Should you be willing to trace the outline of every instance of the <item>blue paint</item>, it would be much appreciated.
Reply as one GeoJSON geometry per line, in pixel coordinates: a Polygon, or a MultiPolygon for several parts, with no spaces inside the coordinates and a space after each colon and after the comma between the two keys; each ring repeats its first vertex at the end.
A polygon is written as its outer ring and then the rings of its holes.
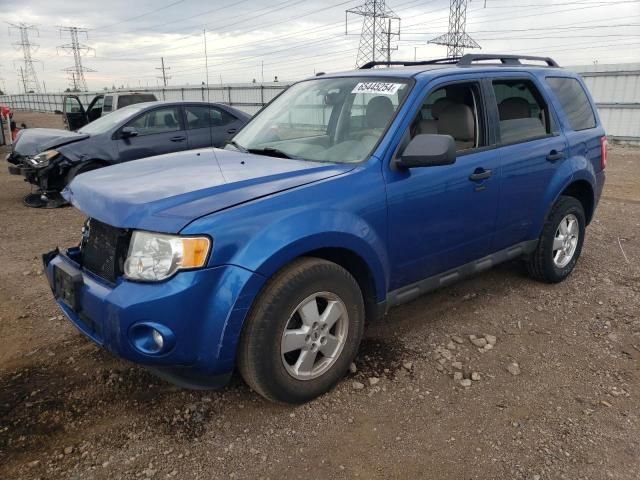
{"type": "MultiPolygon", "coordinates": [[[[65,262],[83,274],[81,297],[82,313],[98,328],[89,328],[80,316],[59,302],[64,314],[87,336],[119,356],[144,365],[187,367],[198,373],[223,374],[234,369],[237,344],[246,316],[267,279],[294,259],[321,249],[337,249],[354,255],[366,265],[371,278],[373,301],[383,303],[388,292],[519,243],[538,237],[551,206],[566,188],[579,181],[589,186],[595,208],[605,179],[600,164],[600,139],[605,133],[596,114],[596,127],[582,132],[572,132],[559,104],[544,81],[546,75],[574,77],[572,73],[552,68],[439,66],[366,71],[366,77],[411,79],[411,88],[382,137],[366,160],[355,164],[325,163],[255,155],[226,150],[193,150],[132,162],[90,172],[75,179],[64,194],[83,213],[112,226],[179,234],[205,234],[214,239],[213,251],[204,269],[180,272],[169,280],[155,284],[119,280],[113,286],[84,270],[77,262],[77,249],[51,260],[46,271],[51,283],[53,266],[65,262]],[[489,143],[485,148],[458,156],[453,165],[402,170],[393,166],[392,157],[428,92],[450,82],[476,81],[484,87],[490,78],[526,78],[533,82],[549,107],[554,130],[548,137],[509,145],[500,145],[495,127],[496,105],[487,106],[489,143]],[[157,355],[140,352],[130,332],[132,327],[144,322],[164,326],[172,337],[173,346],[157,355]],[[478,169],[492,169],[492,177],[475,183],[467,178],[478,169]],[[563,151],[566,157],[553,163],[545,158],[553,150],[563,151]]],[[[363,75],[361,70],[321,78],[340,78],[363,75]]]]}

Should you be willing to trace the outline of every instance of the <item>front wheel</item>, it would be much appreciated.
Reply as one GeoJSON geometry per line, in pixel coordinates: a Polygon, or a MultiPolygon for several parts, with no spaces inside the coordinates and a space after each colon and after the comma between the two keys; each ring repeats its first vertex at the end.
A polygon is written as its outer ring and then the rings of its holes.
{"type": "Polygon", "coordinates": [[[581,252],[584,239],[586,222],[584,210],[581,203],[573,197],[561,196],[552,209],[545,224],[536,249],[527,262],[528,273],[534,278],[549,283],[557,283],[565,279],[573,271],[581,252]]]}
{"type": "Polygon", "coordinates": [[[343,377],[356,354],[364,329],[364,303],[358,283],[349,272],[335,263],[315,258],[301,258],[275,275],[266,285],[248,316],[241,336],[238,354],[239,369],[244,379],[253,390],[270,400],[288,403],[303,403],[323,394],[331,388],[343,377]]]}

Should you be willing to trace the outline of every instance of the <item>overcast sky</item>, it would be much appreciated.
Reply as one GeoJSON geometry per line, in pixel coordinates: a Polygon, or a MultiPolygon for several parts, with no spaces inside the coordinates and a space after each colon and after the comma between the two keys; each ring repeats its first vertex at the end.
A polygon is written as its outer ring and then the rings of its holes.
{"type": "MultiPolygon", "coordinates": [[[[1,18],[8,22],[37,24],[38,31],[30,31],[30,40],[40,45],[32,56],[42,61],[36,65],[37,76],[50,92],[63,90],[70,84],[63,68],[73,66],[73,58],[55,47],[69,42],[68,38],[60,36],[56,26],[75,26],[89,29],[88,36],[79,40],[96,50],[83,59],[83,65],[96,71],[85,75],[90,90],[123,85],[131,88],[157,85],[161,56],[170,70],[170,85],[200,84],[206,78],[203,32],[206,28],[209,83],[261,81],[264,62],[264,81],[271,81],[277,75],[280,81],[297,80],[321,71],[327,72],[352,68],[355,64],[362,21],[360,17],[350,16],[345,36],[345,10],[362,4],[366,0],[134,0],[23,0],[17,1],[0,0],[1,18]]],[[[477,52],[519,53],[552,56],[562,65],[573,65],[640,62],[640,0],[471,0],[467,16],[467,31],[483,48],[477,52]]],[[[427,44],[428,40],[447,31],[449,0],[387,0],[387,4],[401,19],[401,34],[391,59],[436,58],[445,56],[447,47],[427,44]]],[[[23,55],[10,44],[19,40],[19,32],[4,25],[0,30],[0,86],[14,94],[19,88],[17,71],[23,55]]]]}

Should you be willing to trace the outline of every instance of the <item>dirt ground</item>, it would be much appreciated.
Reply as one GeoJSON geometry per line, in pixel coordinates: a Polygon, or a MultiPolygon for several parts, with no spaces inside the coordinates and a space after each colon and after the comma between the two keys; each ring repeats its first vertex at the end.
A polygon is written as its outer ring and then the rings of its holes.
{"type": "MultiPolygon", "coordinates": [[[[21,200],[30,187],[0,167],[0,479],[100,479],[167,478],[196,479],[239,478],[488,479],[639,479],[640,472],[640,150],[615,146],[611,151],[604,196],[588,232],[581,259],[573,275],[561,285],[545,285],[528,279],[516,261],[392,310],[384,321],[370,326],[356,362],[357,371],[348,375],[333,391],[302,407],[275,405],[254,394],[237,378],[222,391],[183,391],[153,377],[143,369],[112,357],[81,336],[58,312],[41,270],[40,253],[78,242],[83,218],[75,209],[39,210],[24,207],[21,200]],[[469,335],[496,336],[494,349],[479,349],[469,341],[469,335]],[[479,379],[466,388],[452,376],[460,367],[465,374],[478,373],[479,379]]],[[[30,126],[54,126],[60,117],[17,114],[30,126]]]]}

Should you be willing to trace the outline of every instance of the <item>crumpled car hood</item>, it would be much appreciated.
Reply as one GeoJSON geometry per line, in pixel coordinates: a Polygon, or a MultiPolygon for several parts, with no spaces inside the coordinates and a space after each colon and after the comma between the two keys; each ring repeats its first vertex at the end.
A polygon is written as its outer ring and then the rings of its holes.
{"type": "Polygon", "coordinates": [[[353,169],[353,165],[329,164],[256,155],[217,149],[202,149],[168,154],[124,163],[88,172],[77,176],[63,192],[63,196],[77,208],[92,218],[116,227],[141,229],[170,233],[177,233],[188,224],[199,217],[261,197],[341,174],[353,169]]]}
{"type": "Polygon", "coordinates": [[[32,156],[50,149],[89,138],[89,135],[65,130],[40,128],[30,128],[22,131],[13,146],[13,152],[18,155],[27,157],[32,156]]]}

